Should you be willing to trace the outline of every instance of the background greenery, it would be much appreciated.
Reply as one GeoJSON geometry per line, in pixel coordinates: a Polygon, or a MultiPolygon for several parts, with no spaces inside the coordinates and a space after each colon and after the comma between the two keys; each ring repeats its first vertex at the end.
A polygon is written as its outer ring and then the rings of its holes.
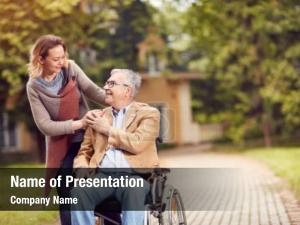
{"type": "Polygon", "coordinates": [[[100,85],[105,80],[110,69],[114,67],[126,67],[138,70],[142,69],[138,62],[138,43],[145,39],[153,26],[166,43],[167,71],[179,71],[196,70],[200,75],[199,80],[193,82],[193,118],[200,123],[222,123],[225,133],[224,139],[242,144],[248,139],[262,137],[266,146],[272,146],[272,136],[290,138],[299,137],[300,111],[300,81],[299,77],[300,63],[300,23],[299,16],[300,10],[299,1],[293,0],[282,1],[274,0],[217,1],[201,0],[154,1],[150,0],[63,0],[59,1],[33,0],[1,0],[0,5],[0,97],[1,111],[8,111],[12,119],[26,121],[29,128],[37,134],[38,139],[42,142],[43,138],[34,125],[25,92],[25,85],[28,78],[26,70],[29,49],[36,39],[43,34],[52,33],[62,36],[66,41],[71,58],[76,60],[90,77],[100,85]],[[12,97],[15,104],[7,104],[7,99],[12,97]]]}
{"type": "Polygon", "coordinates": [[[299,68],[300,44],[299,40],[300,28],[299,14],[300,10],[298,1],[262,1],[258,0],[236,1],[204,1],[198,1],[189,8],[185,15],[185,29],[191,36],[190,49],[193,54],[188,64],[189,68],[200,70],[205,78],[194,85],[194,106],[195,118],[200,122],[210,121],[215,122],[223,122],[227,127],[227,137],[239,143],[248,137],[256,137],[264,135],[266,145],[271,146],[271,138],[272,134],[289,135],[296,132],[300,122],[299,93],[300,82],[299,77],[299,68]]]}
{"type": "Polygon", "coordinates": [[[222,123],[225,130],[225,139],[242,144],[245,139],[264,136],[266,146],[272,145],[272,134],[288,137],[297,135],[300,122],[300,95],[299,91],[300,47],[299,36],[300,32],[299,1],[294,0],[280,1],[275,0],[211,1],[207,0],[189,1],[177,0],[173,1],[111,0],[63,0],[59,1],[31,0],[1,0],[0,5],[0,106],[6,105],[9,96],[14,96],[15,106],[1,107],[1,111],[8,110],[13,120],[26,121],[31,130],[37,131],[33,123],[25,92],[25,84],[28,78],[26,70],[29,48],[41,34],[53,33],[64,38],[69,49],[70,57],[76,60],[93,80],[101,84],[107,77],[108,71],[113,67],[128,67],[140,71],[137,58],[138,51],[137,46],[147,35],[150,27],[156,27],[157,31],[166,42],[167,70],[197,70],[201,75],[201,79],[193,83],[193,112],[195,120],[201,123],[222,123]],[[153,2],[160,3],[158,8],[153,6],[153,2]]]}
{"type": "MultiPolygon", "coordinates": [[[[43,137],[34,126],[26,94],[25,85],[28,78],[26,70],[29,49],[37,38],[44,34],[52,33],[63,37],[68,47],[70,58],[74,59],[93,80],[99,84],[103,83],[112,67],[126,67],[141,71],[137,58],[138,53],[137,44],[143,40],[149,32],[149,28],[154,27],[166,43],[167,65],[166,70],[173,71],[195,70],[201,75],[200,79],[192,82],[193,112],[194,119],[200,123],[222,123],[225,133],[224,140],[246,145],[250,139],[263,137],[265,146],[271,146],[278,139],[283,138],[288,142],[299,138],[300,112],[300,81],[299,77],[300,63],[300,2],[296,0],[242,0],[211,1],[207,0],[91,0],[0,0],[0,113],[7,111],[13,121],[24,121],[40,142],[40,156],[43,161],[43,137]],[[12,104],[8,104],[8,99],[13,99],[12,104]]],[[[285,178],[300,199],[299,169],[300,150],[296,147],[280,147],[271,149],[249,148],[245,154],[265,162],[280,176],[285,178]]],[[[6,225],[23,224],[52,224],[57,218],[57,212],[0,212],[1,223],[6,225]]],[[[299,146],[299,142],[293,142],[293,145],[299,146]]]]}

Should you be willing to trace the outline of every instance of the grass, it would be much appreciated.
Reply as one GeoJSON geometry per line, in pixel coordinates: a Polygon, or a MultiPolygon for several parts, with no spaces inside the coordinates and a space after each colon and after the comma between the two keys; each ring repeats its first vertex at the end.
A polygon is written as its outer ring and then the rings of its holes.
{"type": "Polygon", "coordinates": [[[300,198],[300,148],[294,147],[278,147],[269,149],[261,148],[249,149],[244,152],[245,155],[252,157],[261,161],[268,165],[274,172],[277,175],[287,180],[289,185],[292,190],[296,195],[299,200],[300,198]]]}
{"type": "Polygon", "coordinates": [[[54,224],[58,217],[58,212],[54,211],[0,211],[0,224],[7,225],[21,225],[19,224],[26,225],[50,225],[54,224]]]}
{"type": "Polygon", "coordinates": [[[45,165],[40,163],[15,163],[13,164],[3,165],[2,168],[45,168],[45,165]]]}
{"type": "MultiPolygon", "coordinates": [[[[19,224],[26,225],[51,225],[55,223],[57,221],[58,217],[58,211],[0,211],[0,224],[7,225],[21,225],[19,224]]],[[[30,163],[24,164],[12,164],[3,166],[1,167],[10,168],[42,168],[45,166],[42,164],[30,163]]]]}

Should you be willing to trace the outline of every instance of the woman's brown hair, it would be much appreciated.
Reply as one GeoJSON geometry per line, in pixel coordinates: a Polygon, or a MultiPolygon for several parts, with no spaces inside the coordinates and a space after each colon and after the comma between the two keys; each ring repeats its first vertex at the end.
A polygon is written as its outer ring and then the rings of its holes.
{"type": "Polygon", "coordinates": [[[50,34],[41,36],[36,42],[35,42],[30,51],[30,61],[28,65],[28,72],[30,77],[34,78],[39,76],[42,74],[43,68],[42,64],[40,62],[40,58],[45,59],[48,55],[48,50],[60,45],[62,46],[65,52],[65,58],[64,67],[66,68],[68,64],[67,59],[68,59],[67,50],[67,49],[63,41],[60,37],[50,34]]]}

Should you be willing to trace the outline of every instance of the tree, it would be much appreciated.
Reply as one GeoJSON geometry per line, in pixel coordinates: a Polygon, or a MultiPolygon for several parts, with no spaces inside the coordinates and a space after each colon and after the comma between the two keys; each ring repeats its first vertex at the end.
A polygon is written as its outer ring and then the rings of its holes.
{"type": "MultiPolygon", "coordinates": [[[[111,23],[118,19],[118,16],[115,8],[119,6],[119,1],[115,0],[103,1],[105,0],[89,1],[71,0],[51,1],[41,0],[37,1],[31,0],[24,1],[20,0],[2,0],[0,3],[0,94],[1,113],[4,111],[9,111],[10,116],[13,120],[20,121],[25,121],[30,129],[36,133],[38,142],[42,142],[43,139],[34,125],[26,94],[25,85],[28,78],[26,66],[29,60],[29,49],[37,38],[44,34],[52,33],[63,37],[69,49],[70,54],[70,58],[78,58],[81,48],[91,46],[97,38],[98,43],[107,41],[107,36],[101,37],[95,37],[95,33],[100,32],[108,32],[111,23]],[[6,107],[7,100],[12,98],[10,96],[14,96],[15,107],[6,107]]],[[[43,147],[40,151],[43,156],[43,147]]],[[[45,146],[41,144],[38,146],[45,146]]]]}
{"type": "Polygon", "coordinates": [[[146,37],[149,27],[154,25],[152,16],[153,10],[150,6],[143,2],[139,0],[133,0],[132,3],[125,7],[119,8],[118,10],[120,17],[120,19],[117,25],[115,34],[112,37],[110,44],[110,48],[112,52],[112,57],[121,61],[123,61],[124,66],[130,68],[134,70],[138,70],[138,50],[137,45],[146,37]]]}
{"type": "Polygon", "coordinates": [[[227,133],[230,138],[238,142],[246,138],[249,133],[254,132],[259,128],[264,135],[266,145],[271,146],[271,133],[275,131],[278,124],[284,127],[291,125],[299,125],[299,98],[294,97],[300,94],[299,89],[300,85],[298,77],[299,73],[299,42],[300,22],[298,18],[299,10],[296,1],[260,1],[256,0],[238,1],[228,1],[218,2],[205,0],[194,3],[187,12],[185,28],[192,38],[191,46],[195,56],[189,65],[190,68],[202,71],[205,76],[204,80],[200,81],[205,88],[200,91],[195,90],[195,111],[199,120],[209,120],[213,119],[228,124],[229,128],[227,133]],[[211,94],[205,96],[205,91],[211,94]]]}

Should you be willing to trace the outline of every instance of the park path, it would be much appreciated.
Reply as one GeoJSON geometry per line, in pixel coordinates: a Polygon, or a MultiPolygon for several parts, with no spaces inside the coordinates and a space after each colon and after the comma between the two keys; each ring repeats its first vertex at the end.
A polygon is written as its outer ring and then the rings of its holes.
{"type": "Polygon", "coordinates": [[[190,186],[190,184],[196,185],[199,191],[195,191],[190,187],[188,196],[183,196],[184,204],[188,206],[186,214],[187,215],[188,225],[300,225],[300,207],[292,193],[288,189],[286,185],[281,179],[277,177],[264,165],[254,160],[239,154],[228,154],[209,152],[209,146],[198,146],[180,147],[170,150],[161,151],[159,155],[161,166],[173,168],[187,168],[180,170],[187,171],[192,168],[201,168],[193,171],[198,171],[199,179],[194,175],[185,175],[180,178],[173,181],[180,180],[175,186],[184,189],[181,185],[190,186]],[[209,179],[203,179],[203,174],[209,174],[209,179]],[[197,185],[194,180],[199,180],[197,185]],[[202,206],[197,208],[197,204],[202,206]]]}

